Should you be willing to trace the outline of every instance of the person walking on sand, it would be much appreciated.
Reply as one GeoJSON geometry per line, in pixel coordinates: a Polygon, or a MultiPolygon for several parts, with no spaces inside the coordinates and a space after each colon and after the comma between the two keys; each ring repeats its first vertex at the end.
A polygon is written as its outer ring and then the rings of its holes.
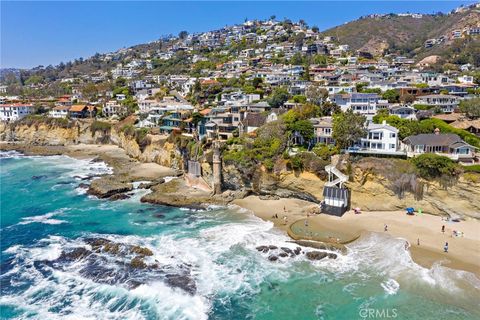
{"type": "Polygon", "coordinates": [[[441,228],[443,234],[444,232],[445,234],[445,225],[442,225],[442,230],[441,228]]]}
{"type": "Polygon", "coordinates": [[[287,225],[287,219],[288,221],[287,216],[284,216],[283,219],[284,221],[284,225],[287,225]]]}
{"type": "Polygon", "coordinates": [[[308,220],[307,218],[304,222],[304,226],[307,227],[308,227],[308,220]]]}
{"type": "Polygon", "coordinates": [[[388,227],[386,223],[384,226],[384,232],[387,232],[388,231],[388,227]]]}
{"type": "Polygon", "coordinates": [[[419,246],[420,245],[420,241],[418,237],[417,239],[417,245],[419,246]]]}
{"type": "Polygon", "coordinates": [[[284,205],[284,209],[283,207],[284,210],[284,213],[286,213],[286,207],[284,205]]]}
{"type": "Polygon", "coordinates": [[[446,242],[444,248],[444,252],[447,253],[448,253],[448,242],[446,242]]]}

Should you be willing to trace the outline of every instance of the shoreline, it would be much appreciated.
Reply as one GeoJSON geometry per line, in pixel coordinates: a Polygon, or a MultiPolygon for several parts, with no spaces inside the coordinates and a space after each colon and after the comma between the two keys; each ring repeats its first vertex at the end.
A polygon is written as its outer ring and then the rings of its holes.
{"type": "MultiPolygon", "coordinates": [[[[441,263],[444,267],[471,272],[480,278],[480,221],[472,219],[456,223],[442,221],[442,217],[427,214],[411,216],[407,216],[404,211],[385,211],[367,212],[357,215],[350,211],[340,218],[323,214],[311,215],[308,219],[308,229],[314,231],[330,232],[336,237],[339,233],[341,238],[353,239],[364,233],[375,232],[385,233],[383,229],[386,223],[389,229],[386,233],[393,237],[404,239],[410,243],[410,253],[414,262],[426,268],[430,268],[436,263],[441,263]],[[462,231],[466,236],[459,238],[451,236],[453,230],[462,231]],[[450,249],[448,253],[443,253],[443,246],[445,242],[449,243],[450,249]],[[446,233],[441,232],[442,225],[446,225],[446,233]],[[420,245],[416,244],[420,237],[420,245]]],[[[66,155],[76,159],[98,159],[103,161],[113,169],[113,175],[129,181],[140,180],[153,180],[162,178],[167,176],[178,175],[178,171],[155,163],[144,163],[129,157],[122,148],[114,145],[96,145],[84,144],[61,146],[32,146],[20,143],[10,143],[0,142],[0,150],[5,151],[12,150],[19,151],[27,155],[38,155],[42,156],[57,155],[66,155]]],[[[282,198],[275,200],[264,200],[252,195],[241,199],[235,199],[229,203],[246,209],[262,219],[273,222],[274,226],[288,234],[289,227],[295,222],[305,220],[307,212],[311,212],[318,206],[314,203],[294,198],[282,198]],[[287,216],[287,224],[283,221],[283,216],[287,216]],[[278,214],[278,218],[273,218],[274,213],[278,214]]]]}
{"type": "MultiPolygon", "coordinates": [[[[323,214],[311,215],[308,219],[308,228],[313,231],[322,231],[335,237],[339,234],[345,239],[353,239],[359,236],[374,232],[385,233],[392,237],[404,239],[409,242],[409,250],[413,261],[423,267],[430,269],[434,264],[439,263],[443,266],[453,269],[471,272],[480,279],[480,222],[474,219],[458,222],[450,222],[442,221],[442,217],[428,214],[409,216],[403,211],[387,211],[365,212],[357,215],[350,211],[341,217],[331,216],[323,214]],[[452,237],[453,230],[464,232],[464,237],[452,237]],[[443,249],[445,242],[449,242],[449,252],[444,254],[443,249]],[[443,224],[446,228],[444,233],[440,232],[443,224]],[[386,223],[388,227],[388,232],[383,231],[386,223]],[[420,245],[417,244],[417,239],[420,239],[420,245]]],[[[233,201],[234,204],[251,211],[261,219],[273,222],[275,226],[287,233],[289,227],[294,223],[300,221],[302,226],[306,217],[306,213],[313,204],[302,200],[294,199],[262,200],[255,196],[250,196],[245,198],[233,201]],[[283,221],[283,215],[287,216],[287,226],[283,221]],[[272,218],[274,212],[278,213],[278,219],[272,218]],[[286,213],[282,210],[285,205],[286,213]]]]}

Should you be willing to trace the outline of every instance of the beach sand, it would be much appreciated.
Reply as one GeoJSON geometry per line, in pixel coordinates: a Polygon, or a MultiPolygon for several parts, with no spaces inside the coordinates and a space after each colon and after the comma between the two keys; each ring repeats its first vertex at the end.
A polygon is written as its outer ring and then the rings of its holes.
{"type": "MultiPolygon", "coordinates": [[[[442,221],[442,217],[425,214],[412,216],[406,215],[405,211],[381,212],[364,212],[360,214],[355,214],[351,211],[340,217],[331,216],[323,214],[310,216],[308,226],[312,230],[337,230],[348,237],[354,237],[367,232],[375,232],[386,233],[391,236],[404,239],[409,242],[411,255],[415,262],[429,269],[436,261],[447,267],[468,271],[473,273],[480,277],[480,222],[474,219],[458,222],[450,222],[442,221]],[[464,232],[464,237],[452,237],[453,230],[464,232]],[[449,245],[449,253],[444,253],[443,248],[446,241],[449,245]],[[388,232],[383,231],[385,223],[388,227],[388,232]],[[443,225],[445,225],[445,233],[440,232],[443,225]],[[419,238],[420,245],[416,244],[419,238]]],[[[312,206],[312,203],[296,199],[262,200],[255,196],[250,196],[244,199],[234,200],[235,204],[249,210],[262,219],[272,221],[274,225],[284,230],[292,223],[300,219],[306,219],[306,215],[312,206]],[[282,221],[285,214],[288,218],[287,227],[282,221]],[[275,213],[280,217],[277,219],[271,217],[275,213]],[[284,205],[286,210],[284,214],[284,205]]]]}

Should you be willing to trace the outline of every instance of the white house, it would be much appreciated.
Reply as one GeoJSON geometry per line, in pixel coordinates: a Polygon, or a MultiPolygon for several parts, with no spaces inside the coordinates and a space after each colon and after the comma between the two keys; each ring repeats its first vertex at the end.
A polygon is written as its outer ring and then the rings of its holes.
{"type": "Polygon", "coordinates": [[[54,118],[66,118],[68,114],[68,112],[71,106],[61,105],[60,105],[53,108],[49,111],[49,117],[54,118]]]}
{"type": "Polygon", "coordinates": [[[0,120],[3,121],[7,122],[14,121],[18,120],[32,113],[33,113],[33,105],[31,104],[1,104],[0,107],[0,120]]]}
{"type": "Polygon", "coordinates": [[[368,132],[366,137],[360,140],[360,146],[362,151],[373,152],[380,154],[385,154],[392,153],[396,152],[399,146],[398,137],[398,129],[387,124],[385,120],[380,124],[369,123],[367,130],[368,132]]]}
{"type": "Polygon", "coordinates": [[[439,108],[442,112],[447,113],[451,113],[458,107],[459,103],[459,97],[453,95],[434,94],[430,95],[426,95],[417,97],[417,100],[412,104],[427,105],[433,108],[439,108]]]}
{"type": "Polygon", "coordinates": [[[126,107],[122,105],[115,100],[111,100],[106,102],[102,110],[103,116],[107,117],[111,117],[115,115],[118,116],[122,115],[126,113],[126,107]]]}

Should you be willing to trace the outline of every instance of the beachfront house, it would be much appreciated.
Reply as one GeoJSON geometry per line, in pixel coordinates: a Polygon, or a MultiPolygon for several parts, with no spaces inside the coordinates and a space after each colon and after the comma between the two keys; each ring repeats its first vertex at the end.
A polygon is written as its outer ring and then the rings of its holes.
{"type": "Polygon", "coordinates": [[[70,108],[70,106],[60,105],[53,108],[49,111],[48,116],[52,118],[65,118],[68,116],[68,112],[70,108]]]}
{"type": "Polygon", "coordinates": [[[3,122],[9,122],[18,120],[32,113],[34,109],[32,104],[25,104],[20,103],[16,104],[0,104],[0,120],[3,122]]]}
{"type": "Polygon", "coordinates": [[[97,108],[95,106],[87,105],[74,105],[72,106],[71,106],[68,112],[69,116],[72,118],[85,118],[89,117],[91,118],[95,117],[97,112],[97,108]]]}
{"type": "Polygon", "coordinates": [[[404,148],[407,154],[407,157],[413,157],[427,153],[433,153],[447,157],[453,160],[468,163],[473,163],[475,158],[475,148],[464,141],[456,134],[441,134],[439,129],[436,129],[434,134],[420,134],[408,137],[403,140],[404,148]]]}
{"type": "Polygon", "coordinates": [[[395,154],[399,148],[398,133],[398,129],[394,127],[387,124],[385,120],[381,124],[369,123],[367,127],[367,135],[365,138],[361,138],[359,142],[359,150],[355,148],[350,151],[354,151],[352,152],[359,151],[365,153],[384,154],[395,154]]]}

